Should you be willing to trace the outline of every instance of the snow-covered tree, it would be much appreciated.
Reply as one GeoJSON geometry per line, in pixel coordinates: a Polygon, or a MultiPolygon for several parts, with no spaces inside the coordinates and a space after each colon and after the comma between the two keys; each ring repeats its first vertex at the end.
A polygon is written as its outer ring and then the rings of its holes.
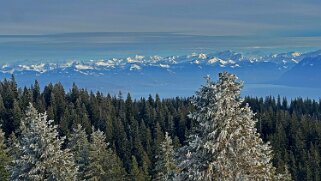
{"type": "Polygon", "coordinates": [[[126,173],[118,156],[109,148],[108,147],[105,136],[103,132],[99,130],[94,131],[94,128],[93,131],[91,135],[91,140],[89,148],[89,166],[88,166],[86,171],[85,176],[87,180],[92,180],[96,181],[101,180],[124,180],[126,173]]]}
{"type": "Polygon", "coordinates": [[[11,168],[12,165],[14,165],[13,160],[15,160],[19,158],[19,155],[21,155],[19,148],[17,147],[18,141],[17,137],[16,137],[15,133],[11,133],[9,136],[7,143],[8,145],[8,155],[10,155],[11,159],[10,163],[8,167],[9,168],[11,168]]]}
{"type": "Polygon", "coordinates": [[[156,174],[156,180],[163,181],[168,181],[173,180],[178,172],[178,169],[174,159],[174,149],[171,137],[168,134],[168,132],[166,132],[164,141],[160,144],[160,150],[159,155],[156,156],[157,161],[156,164],[155,168],[156,174]]]}
{"type": "Polygon", "coordinates": [[[21,132],[18,141],[15,145],[18,150],[14,156],[13,164],[9,169],[11,173],[11,180],[16,180],[76,180],[77,168],[76,164],[74,162],[73,155],[68,149],[62,150],[61,147],[64,142],[65,138],[58,138],[57,125],[52,125],[53,120],[47,121],[47,114],[38,113],[36,109],[30,104],[27,110],[25,119],[22,120],[20,128],[21,132]]]}
{"type": "Polygon", "coordinates": [[[85,171],[89,164],[89,144],[86,132],[85,131],[79,123],[77,126],[78,127],[74,129],[69,139],[68,146],[68,147],[72,152],[74,156],[75,162],[78,166],[78,180],[82,180],[85,179],[85,171]]]}
{"type": "Polygon", "coordinates": [[[275,176],[274,179],[275,180],[288,181],[292,181],[292,178],[290,173],[288,169],[288,168],[287,164],[284,169],[285,169],[284,172],[285,173],[280,173],[275,176]]]}
{"type": "Polygon", "coordinates": [[[203,86],[196,94],[192,101],[197,111],[190,114],[190,117],[198,122],[198,126],[190,137],[189,144],[181,149],[181,152],[184,156],[180,158],[180,167],[182,171],[178,178],[188,180],[254,180],[274,180],[277,176],[271,162],[272,156],[272,150],[268,143],[264,143],[261,138],[255,127],[256,122],[254,118],[254,114],[246,103],[243,107],[243,101],[240,96],[240,91],[242,87],[242,82],[237,81],[238,78],[232,74],[225,72],[219,74],[219,80],[215,83],[207,76],[207,84],[203,86]]]}

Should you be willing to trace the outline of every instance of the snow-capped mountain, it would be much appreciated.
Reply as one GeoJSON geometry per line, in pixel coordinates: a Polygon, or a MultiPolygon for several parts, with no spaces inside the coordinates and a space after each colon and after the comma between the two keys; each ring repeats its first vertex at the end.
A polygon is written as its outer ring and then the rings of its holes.
{"type": "Polygon", "coordinates": [[[26,64],[12,65],[5,64],[0,67],[0,71],[3,73],[14,73],[26,71],[32,71],[40,73],[45,73],[49,71],[53,71],[70,69],[81,72],[98,71],[105,71],[118,69],[119,70],[140,70],[147,67],[158,67],[166,69],[171,69],[186,64],[193,64],[197,67],[202,66],[214,66],[234,68],[238,68],[245,67],[250,65],[270,62],[274,64],[283,65],[278,68],[283,69],[292,66],[308,55],[295,52],[280,54],[275,54],[268,56],[252,58],[246,57],[240,53],[229,51],[224,51],[222,52],[206,54],[202,53],[194,53],[190,55],[182,56],[170,56],[166,57],[156,56],[151,56],[147,57],[140,55],[124,58],[115,58],[104,60],[76,61],[77,60],[67,62],[62,64],[56,64],[52,63],[46,64],[43,63],[30,65],[26,64]]]}
{"type": "MultiPolygon", "coordinates": [[[[29,85],[37,78],[42,84],[46,84],[50,82],[61,82],[68,88],[74,82],[82,87],[94,90],[99,90],[104,92],[133,91],[138,89],[151,92],[162,92],[162,89],[166,90],[175,87],[182,91],[187,89],[195,90],[202,82],[202,77],[208,74],[215,75],[219,72],[224,71],[228,71],[237,74],[245,83],[260,84],[286,84],[285,79],[288,75],[293,76],[290,71],[302,71],[306,70],[297,68],[307,64],[308,60],[312,61],[320,55],[321,51],[306,53],[293,52],[277,54],[273,54],[268,56],[258,56],[252,55],[248,56],[232,51],[222,51],[224,52],[207,53],[194,53],[190,55],[161,57],[162,56],[144,56],[140,55],[124,58],[115,58],[103,60],[77,61],[70,61],[60,64],[49,63],[8,65],[10,64],[5,64],[0,67],[0,77],[8,77],[13,73],[20,85],[29,85]]],[[[309,69],[313,69],[313,63],[309,63],[309,69]]],[[[315,67],[320,70],[319,66],[315,67]]]]}
{"type": "Polygon", "coordinates": [[[290,70],[283,74],[281,78],[280,79],[279,83],[285,85],[300,86],[307,87],[305,86],[319,88],[321,87],[321,55],[317,55],[319,56],[314,56],[306,57],[302,60],[290,70]]]}

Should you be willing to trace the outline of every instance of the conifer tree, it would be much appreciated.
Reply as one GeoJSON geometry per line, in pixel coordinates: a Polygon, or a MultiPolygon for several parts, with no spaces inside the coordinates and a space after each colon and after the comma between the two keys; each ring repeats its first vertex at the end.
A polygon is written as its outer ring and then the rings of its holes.
{"type": "Polygon", "coordinates": [[[140,168],[138,164],[135,156],[132,156],[131,162],[132,161],[131,167],[130,178],[131,176],[130,180],[136,181],[140,181],[149,180],[148,178],[149,178],[147,174],[148,173],[145,173],[143,169],[140,168]]]}
{"type": "MultiPolygon", "coordinates": [[[[154,100],[152,96],[147,99],[134,100],[131,98],[126,100],[108,95],[104,96],[100,93],[95,93],[73,86],[69,93],[65,92],[62,84],[48,84],[41,93],[38,84],[31,87],[17,88],[14,78],[0,81],[0,121],[6,138],[8,137],[7,145],[9,149],[8,155],[12,155],[12,160],[19,160],[22,152],[14,145],[21,141],[22,135],[19,131],[20,121],[29,104],[35,98],[34,106],[41,112],[47,109],[48,119],[55,119],[54,124],[59,125],[59,136],[67,135],[67,138],[80,123],[88,135],[92,133],[92,125],[104,131],[108,141],[121,160],[128,173],[132,170],[131,158],[133,154],[137,160],[137,166],[143,174],[156,178],[155,169],[155,156],[160,153],[156,149],[163,140],[164,132],[168,131],[172,136],[175,149],[185,144],[190,133],[199,136],[204,133],[197,134],[192,131],[198,124],[197,120],[188,118],[187,113],[195,111],[195,106],[191,104],[190,99],[184,98],[161,99],[157,94],[154,100]]],[[[294,180],[320,180],[321,164],[320,165],[321,145],[320,139],[321,131],[321,101],[310,99],[295,98],[288,102],[286,98],[269,96],[265,98],[260,97],[256,98],[247,97],[240,107],[244,108],[245,103],[249,103],[258,120],[256,125],[263,141],[271,141],[274,155],[273,162],[277,172],[282,173],[286,171],[284,167],[289,164],[288,170],[294,180]]],[[[285,174],[275,176],[275,180],[283,180],[289,177],[285,174]]],[[[188,176],[186,167],[181,164],[182,168],[186,168],[181,175],[188,176]]],[[[191,155],[196,151],[189,148],[191,155]]],[[[187,149],[184,154],[188,153],[187,149]]]]}
{"type": "MultiPolygon", "coordinates": [[[[12,132],[9,136],[7,143],[8,147],[8,153],[12,158],[12,156],[16,156],[21,155],[17,153],[20,151],[17,146],[16,144],[18,144],[18,141],[16,135],[13,133],[12,132]]],[[[14,157],[11,159],[16,159],[18,158],[14,158],[14,157]]]]}
{"type": "Polygon", "coordinates": [[[238,81],[236,75],[225,72],[219,74],[219,80],[215,84],[208,76],[207,83],[196,94],[192,102],[197,110],[189,116],[198,122],[198,126],[190,137],[189,144],[181,149],[185,156],[180,165],[182,170],[181,179],[202,180],[272,180],[276,178],[275,169],[272,165],[271,161],[272,157],[272,150],[268,143],[264,144],[255,127],[254,113],[250,109],[249,105],[242,106],[243,101],[240,96],[240,91],[242,87],[242,83],[238,81]]]}
{"type": "Polygon", "coordinates": [[[174,149],[171,137],[168,134],[168,132],[166,132],[164,141],[161,143],[160,147],[160,151],[159,155],[156,156],[157,160],[155,168],[156,172],[156,180],[163,181],[169,181],[174,179],[178,171],[177,166],[174,159],[174,149]]]}
{"type": "Polygon", "coordinates": [[[87,135],[85,131],[79,123],[71,135],[69,140],[68,147],[73,153],[75,161],[79,168],[78,171],[78,179],[81,180],[85,179],[85,171],[89,164],[89,143],[87,137],[87,135]]]}
{"type": "Polygon", "coordinates": [[[0,127],[0,180],[2,180],[4,181],[9,179],[9,174],[7,170],[7,166],[9,165],[10,161],[10,157],[9,157],[7,148],[4,142],[5,142],[5,138],[4,133],[0,127]]]}
{"type": "Polygon", "coordinates": [[[77,167],[74,162],[72,153],[68,149],[62,150],[61,147],[64,142],[65,138],[58,138],[57,126],[52,125],[52,120],[47,121],[47,117],[46,114],[38,113],[31,103],[27,110],[25,119],[21,121],[21,125],[20,127],[21,133],[17,144],[15,144],[18,150],[14,156],[13,165],[9,168],[12,180],[76,180],[77,167]]]}
{"type": "Polygon", "coordinates": [[[91,135],[91,140],[89,148],[89,165],[87,168],[85,176],[87,180],[91,180],[95,181],[102,180],[124,180],[126,173],[123,167],[122,166],[121,162],[117,155],[109,148],[108,147],[107,149],[108,145],[105,140],[106,139],[103,132],[99,130],[94,131],[94,128],[93,131],[91,135]]]}

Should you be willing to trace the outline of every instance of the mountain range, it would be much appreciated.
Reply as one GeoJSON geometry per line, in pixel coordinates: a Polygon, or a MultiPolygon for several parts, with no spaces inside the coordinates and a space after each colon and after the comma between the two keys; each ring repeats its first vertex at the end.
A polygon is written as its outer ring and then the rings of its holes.
{"type": "Polygon", "coordinates": [[[307,53],[292,52],[273,54],[266,56],[246,55],[229,50],[225,51],[212,53],[194,53],[190,55],[161,57],[162,56],[149,56],[147,57],[139,55],[125,58],[114,58],[105,60],[71,61],[60,64],[50,63],[28,64],[5,64],[0,67],[0,77],[5,78],[9,77],[14,74],[20,86],[29,86],[37,79],[42,84],[61,82],[64,86],[69,87],[74,83],[89,90],[98,91],[115,94],[119,91],[136,93],[140,96],[150,93],[163,93],[168,96],[183,95],[192,95],[195,90],[203,83],[202,78],[208,74],[215,78],[218,72],[227,71],[237,74],[246,84],[268,84],[301,87],[312,87],[321,88],[321,50],[307,53]]]}

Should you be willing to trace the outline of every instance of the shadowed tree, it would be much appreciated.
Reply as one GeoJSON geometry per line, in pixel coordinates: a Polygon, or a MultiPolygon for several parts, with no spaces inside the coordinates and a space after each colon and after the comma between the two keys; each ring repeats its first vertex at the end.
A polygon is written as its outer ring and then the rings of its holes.
{"type": "Polygon", "coordinates": [[[95,131],[94,132],[94,128],[93,131],[91,135],[91,141],[89,147],[89,164],[86,170],[85,176],[86,180],[91,180],[95,181],[104,180],[117,180],[121,181],[124,180],[126,173],[122,165],[121,161],[115,153],[109,148],[108,149],[108,145],[105,140],[106,139],[103,132],[99,130],[95,131]]]}
{"type": "Polygon", "coordinates": [[[157,161],[156,164],[155,168],[156,172],[156,180],[163,181],[167,181],[174,180],[175,177],[178,172],[178,169],[174,159],[174,149],[172,140],[168,133],[166,132],[164,141],[160,144],[160,148],[159,155],[156,156],[157,161]]]}

